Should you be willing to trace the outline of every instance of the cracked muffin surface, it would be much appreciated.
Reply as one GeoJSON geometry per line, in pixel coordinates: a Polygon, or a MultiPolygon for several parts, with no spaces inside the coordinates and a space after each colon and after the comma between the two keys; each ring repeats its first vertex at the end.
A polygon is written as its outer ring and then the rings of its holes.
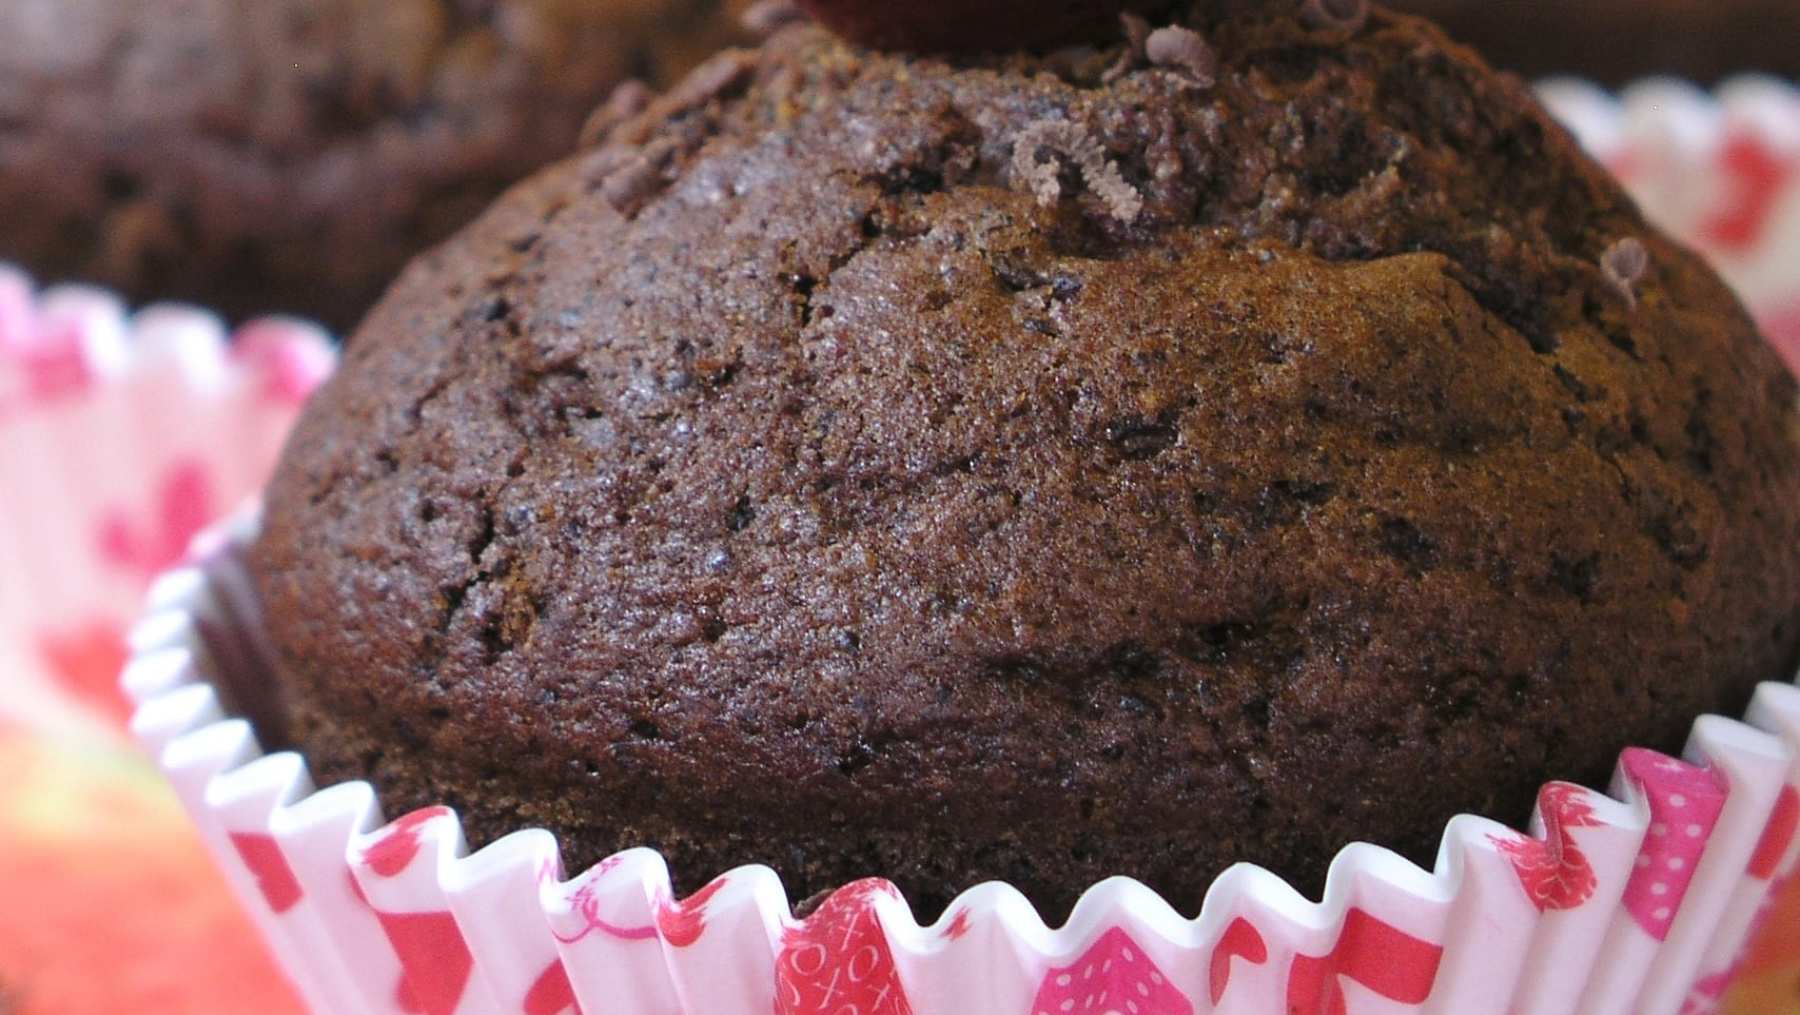
{"type": "Polygon", "coordinates": [[[572,151],[584,119],[616,83],[636,77],[667,82],[738,35],[735,16],[749,0],[5,0],[0,9],[0,255],[52,281],[94,281],[117,288],[133,300],[192,299],[231,315],[301,312],[341,329],[352,326],[411,257],[468,222],[511,183],[572,151]]]}
{"type": "Polygon", "coordinates": [[[570,871],[631,845],[661,849],[683,891],[743,862],[774,866],[796,900],[866,875],[891,877],[923,913],[985,878],[1009,880],[1052,916],[1100,877],[1131,874],[1190,911],[1224,865],[1252,859],[1312,889],[1339,845],[1368,838],[1429,864],[1445,820],[1464,809],[1520,823],[1547,777],[1603,782],[1623,745],[1677,746],[1695,714],[1740,708],[1756,681],[1791,676],[1800,648],[1800,448],[1795,386],[1717,277],[1654,230],[1513,79],[1494,74],[1426,23],[1377,10],[1361,28],[1315,27],[1287,15],[1191,16],[1182,43],[945,60],[872,54],[800,25],[758,50],[726,52],[575,157],[517,187],[459,237],[415,262],[351,341],[342,369],[308,408],[273,482],[253,559],[289,726],[319,780],[373,779],[390,814],[437,802],[457,808],[476,843],[534,824],[558,833],[570,871]]]}

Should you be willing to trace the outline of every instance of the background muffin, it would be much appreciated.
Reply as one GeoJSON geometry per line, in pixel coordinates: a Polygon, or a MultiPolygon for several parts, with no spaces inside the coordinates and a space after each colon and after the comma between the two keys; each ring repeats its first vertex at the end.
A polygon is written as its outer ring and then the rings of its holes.
{"type": "Polygon", "coordinates": [[[1800,3],[1788,0],[1483,0],[1400,0],[1394,5],[1439,20],[1451,36],[1478,48],[1497,66],[1532,76],[1571,74],[1618,86],[1644,76],[1667,74],[1707,83],[1738,73],[1761,72],[1800,77],[1800,3]]]}
{"type": "Polygon", "coordinates": [[[571,149],[584,119],[618,82],[632,77],[666,81],[735,35],[735,8],[720,0],[9,0],[0,9],[0,254],[49,279],[80,278],[117,286],[133,299],[188,298],[236,315],[275,311],[300,312],[346,328],[371,304],[408,258],[465,223],[509,183],[571,149]]]}
{"type": "Polygon", "coordinates": [[[757,53],[724,55],[594,148],[520,186],[461,236],[415,263],[352,341],[343,369],[308,410],[271,489],[255,562],[295,738],[321,782],[371,777],[391,810],[449,802],[478,841],[530,824],[556,830],[572,870],[628,845],[659,847],[686,888],[741,862],[772,864],[798,898],[867,874],[892,877],[924,911],[980,879],[1007,879],[1056,912],[1098,877],[1130,873],[1188,909],[1225,864],[1250,858],[1311,887],[1344,841],[1372,838],[1428,862],[1446,817],[1465,809],[1519,822],[1546,777],[1602,781],[1624,744],[1677,745],[1694,714],[1739,708],[1754,682],[1788,676],[1800,658],[1800,449],[1793,383],[1719,280],[1655,231],[1514,79],[1491,73],[1425,23],[1378,12],[1357,32],[1282,17],[1199,18],[1152,49],[945,61],[872,54],[798,27],[757,53]]]}

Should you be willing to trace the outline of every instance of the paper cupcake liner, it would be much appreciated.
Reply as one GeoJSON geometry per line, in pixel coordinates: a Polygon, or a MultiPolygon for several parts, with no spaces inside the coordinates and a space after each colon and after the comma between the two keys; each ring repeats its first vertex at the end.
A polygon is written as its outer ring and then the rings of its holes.
{"type": "Polygon", "coordinates": [[[566,881],[551,833],[524,829],[471,854],[452,810],[427,807],[386,824],[374,788],[360,781],[317,790],[298,754],[262,754],[251,723],[226,715],[257,708],[268,660],[241,553],[255,522],[249,518],[201,543],[195,564],[164,577],[152,591],[153,610],[134,632],[125,688],[140,705],[132,728],[155,755],[310,1003],[320,1011],[545,1014],[576,1010],[634,1015],[825,1015],[1118,1012],[1173,1015],[1207,1012],[1671,1013],[1704,1009],[1721,991],[1773,884],[1793,871],[1800,851],[1800,688],[1771,682],[1758,689],[1745,721],[1700,717],[1680,760],[1638,748],[1624,752],[1608,794],[1558,782],[1543,789],[1529,835],[1472,815],[1451,820],[1430,873],[1375,845],[1350,844],[1331,865],[1322,904],[1310,903],[1270,873],[1244,863],[1222,873],[1191,920],[1137,882],[1115,877],[1088,890],[1063,928],[1047,928],[1020,892],[996,883],[963,893],[931,927],[920,927],[891,885],[875,879],[843,887],[803,921],[794,918],[775,872],[755,865],[727,872],[684,901],[674,899],[664,862],[650,850],[625,851],[566,881]]]}
{"type": "MultiPolygon", "coordinates": [[[[0,714],[31,708],[36,719],[68,698],[66,690],[117,701],[118,720],[125,718],[113,684],[123,657],[123,635],[154,575],[178,561],[194,533],[261,486],[302,400],[330,368],[333,356],[321,330],[297,321],[266,318],[229,333],[218,317],[196,308],[161,304],[130,314],[116,297],[92,287],[62,286],[38,293],[23,274],[0,263],[0,561],[0,654],[6,656],[0,714]]],[[[63,706],[62,717],[82,714],[63,706]]]]}
{"type": "Polygon", "coordinates": [[[1627,89],[1616,97],[1587,83],[1567,80],[1547,82],[1538,89],[1543,100],[1597,158],[1618,174],[1651,220],[1705,255],[1744,299],[1764,331],[1793,368],[1800,371],[1800,89],[1792,83],[1769,77],[1744,77],[1724,84],[1713,94],[1676,79],[1649,80],[1627,89]]]}
{"type": "MultiPolygon", "coordinates": [[[[772,870],[745,866],[676,901],[663,860],[649,850],[628,851],[566,881],[552,835],[526,828],[470,855],[454,813],[433,807],[386,824],[373,787],[360,782],[317,788],[297,754],[264,754],[255,733],[276,719],[257,693],[270,663],[241,556],[255,522],[249,516],[198,541],[188,562],[156,582],[148,616],[133,630],[124,684],[137,709],[132,720],[307,1002],[319,1012],[887,1015],[1262,1012],[1708,1012],[1716,1003],[1772,889],[1800,866],[1800,689],[1763,685],[1743,721],[1702,716],[1681,759],[1627,750],[1607,794],[1556,782],[1544,789],[1527,835],[1468,815],[1449,822],[1432,872],[1366,843],[1348,846],[1331,867],[1322,903],[1306,900],[1268,872],[1243,864],[1221,874],[1193,919],[1125,878],[1094,885],[1062,928],[1048,929],[1017,890],[993,883],[969,890],[927,928],[884,881],[857,882],[799,921],[772,870]]],[[[18,567],[0,580],[0,614],[27,636],[122,601],[179,548],[185,492],[166,475],[185,447],[226,444],[219,488],[254,488],[298,397],[330,359],[296,324],[271,357],[221,354],[217,322],[188,310],[128,316],[105,294],[74,288],[34,296],[19,277],[0,270],[0,475],[10,482],[0,533],[18,567]],[[250,405],[285,387],[288,408],[263,420],[250,405]]],[[[1546,85],[1545,96],[1589,146],[1624,176],[1651,216],[1713,257],[1788,356],[1800,364],[1800,112],[1791,87],[1751,79],[1708,96],[1674,83],[1647,83],[1617,99],[1569,82],[1546,85]]]]}

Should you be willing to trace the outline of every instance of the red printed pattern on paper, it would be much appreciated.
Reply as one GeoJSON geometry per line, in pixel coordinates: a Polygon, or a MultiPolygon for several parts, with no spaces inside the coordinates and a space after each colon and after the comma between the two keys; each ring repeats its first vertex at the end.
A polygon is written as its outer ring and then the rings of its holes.
{"type": "Polygon", "coordinates": [[[323,380],[330,367],[330,360],[307,346],[310,338],[294,325],[280,320],[265,319],[251,322],[243,326],[234,337],[232,352],[238,359],[245,361],[264,377],[262,396],[276,405],[300,405],[323,380]]]}
{"type": "Polygon", "coordinates": [[[1770,220],[1770,212],[1799,167],[1773,150],[1762,138],[1746,133],[1738,133],[1726,139],[1718,162],[1731,196],[1717,214],[1701,226],[1700,235],[1704,241],[1716,247],[1735,252],[1755,247],[1770,220]]]}
{"type": "Polygon", "coordinates": [[[896,894],[892,884],[882,879],[870,879],[849,884],[829,897],[810,918],[784,932],[776,966],[775,1015],[911,1015],[912,1010],[899,979],[885,933],[874,911],[874,900],[881,894],[896,894]]]}
{"type": "Polygon", "coordinates": [[[1349,910],[1334,949],[1324,956],[1296,955],[1288,973],[1287,1007],[1289,1015],[1346,1015],[1346,1000],[1339,978],[1344,977],[1363,985],[1385,999],[1407,1004],[1420,1004],[1430,995],[1442,959],[1443,947],[1409,935],[1356,907],[1349,910]]]}
{"type": "Polygon", "coordinates": [[[472,968],[472,956],[451,913],[444,911],[395,914],[376,910],[375,914],[401,963],[402,977],[397,993],[397,1000],[402,1010],[427,1015],[453,1015],[463,996],[472,968]]]}
{"type": "Polygon", "coordinates": [[[383,831],[377,841],[362,852],[362,863],[381,877],[394,877],[406,869],[415,858],[421,847],[420,836],[423,826],[433,819],[447,816],[451,813],[447,807],[435,806],[413,811],[396,821],[383,831]]]}
{"type": "Polygon", "coordinates": [[[1726,788],[1714,773],[1646,749],[1630,748],[1621,754],[1621,767],[1649,801],[1650,823],[1634,869],[1623,894],[1623,905],[1640,927],[1658,942],[1665,939],[1726,800],[1726,788]]]}
{"type": "Polygon", "coordinates": [[[1192,1002],[1173,985],[1137,943],[1122,928],[1114,927],[1104,934],[1071,965],[1051,969],[1042,982],[1030,1009],[1032,1015],[1097,1015],[1114,1012],[1130,1012],[1134,1015],[1193,1015],[1192,1002]]]}
{"type": "Polygon", "coordinates": [[[94,373],[82,341],[82,328],[78,321],[71,320],[55,325],[53,331],[41,335],[38,341],[20,350],[18,359],[26,378],[25,396],[28,402],[41,404],[80,394],[88,389],[94,381],[94,373]]]}
{"type": "Polygon", "coordinates": [[[1791,784],[1783,787],[1771,812],[1769,820],[1748,865],[1748,873],[1753,877],[1766,880],[1773,878],[1782,859],[1788,851],[1800,822],[1800,795],[1791,784]]]}
{"type": "Polygon", "coordinates": [[[1240,958],[1253,965],[1261,965],[1267,961],[1268,951],[1262,936],[1248,920],[1238,917],[1230,924],[1215,947],[1209,966],[1209,992],[1212,1005],[1217,1006],[1225,995],[1229,985],[1232,958],[1240,958]]]}
{"type": "Polygon", "coordinates": [[[967,908],[958,910],[954,916],[944,928],[941,933],[946,940],[957,940],[966,935],[969,929],[969,912],[967,908]]]}
{"type": "Polygon", "coordinates": [[[1572,834],[1572,829],[1599,825],[1585,791],[1571,784],[1553,783],[1542,789],[1539,799],[1539,811],[1547,833],[1542,841],[1525,836],[1492,836],[1491,841],[1510,859],[1526,895],[1539,911],[1572,909],[1587,901],[1597,887],[1597,875],[1572,834]]]}
{"type": "Polygon", "coordinates": [[[115,507],[101,519],[97,540],[100,553],[108,563],[145,580],[183,560],[190,542],[216,515],[216,498],[211,473],[203,463],[189,460],[173,463],[164,473],[158,485],[153,516],[135,522],[130,511],[115,507]]]}
{"type": "Polygon", "coordinates": [[[674,947],[683,948],[691,946],[700,938],[705,928],[705,910],[714,895],[727,884],[727,877],[719,877],[681,902],[667,902],[657,908],[657,926],[664,940],[674,947]]]}
{"type": "Polygon", "coordinates": [[[37,652],[64,690],[122,722],[129,717],[131,707],[119,685],[119,675],[127,659],[125,636],[119,624],[111,620],[97,619],[69,630],[45,631],[37,636],[37,652]]]}
{"type": "Polygon", "coordinates": [[[554,960],[537,979],[529,990],[524,1001],[524,1015],[556,1015],[568,1011],[582,1015],[582,1010],[576,998],[565,968],[560,960],[554,960]]]}
{"type": "Polygon", "coordinates": [[[265,833],[229,832],[228,838],[243,863],[252,873],[265,900],[273,912],[279,914],[288,910],[302,898],[303,890],[274,837],[265,833]]]}

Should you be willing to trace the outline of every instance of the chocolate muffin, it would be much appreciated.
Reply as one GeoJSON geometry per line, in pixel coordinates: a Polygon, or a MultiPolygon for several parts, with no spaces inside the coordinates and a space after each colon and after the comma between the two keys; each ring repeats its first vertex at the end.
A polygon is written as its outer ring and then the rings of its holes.
{"type": "Polygon", "coordinates": [[[50,279],[75,278],[109,283],[135,299],[192,298],[236,316],[273,311],[299,312],[344,328],[353,323],[412,256],[468,222],[510,183],[571,151],[586,114],[619,82],[633,77],[658,80],[677,76],[734,36],[736,10],[722,0],[266,0],[254,3],[171,0],[8,0],[0,5],[0,256],[50,279]]]}
{"type": "Polygon", "coordinates": [[[1396,6],[1437,19],[1452,36],[1477,47],[1498,66],[1532,76],[1577,75],[1618,86],[1651,75],[1675,75],[1707,84],[1738,73],[1761,72],[1792,78],[1800,75],[1800,4],[1788,0],[1510,0],[1397,0],[1396,6]]]}
{"type": "Polygon", "coordinates": [[[661,849],[684,890],[740,863],[771,864],[797,899],[866,875],[893,878],[923,914],[984,878],[1011,881],[1051,915],[1106,875],[1135,875],[1189,910],[1225,865],[1251,859],[1312,888],[1341,844],[1369,838],[1428,864],[1446,818],[1465,810],[1522,823],[1547,777],[1603,782],[1623,745],[1678,746],[1696,714],[1740,708],[1756,682],[1790,676],[1800,658],[1800,428],[1796,386],[1715,274],[1653,229],[1513,77],[1495,74],[1426,22],[1380,10],[1343,24],[1307,13],[1188,14],[1155,42],[944,60],[867,52],[808,25],[718,57],[593,147],[520,185],[458,237],[415,262],[355,335],[340,371],[308,408],[268,493],[264,531],[251,553],[293,739],[322,781],[371,778],[391,813],[440,801],[458,808],[476,845],[526,825],[554,829],[572,871],[630,845],[661,849]]]}

